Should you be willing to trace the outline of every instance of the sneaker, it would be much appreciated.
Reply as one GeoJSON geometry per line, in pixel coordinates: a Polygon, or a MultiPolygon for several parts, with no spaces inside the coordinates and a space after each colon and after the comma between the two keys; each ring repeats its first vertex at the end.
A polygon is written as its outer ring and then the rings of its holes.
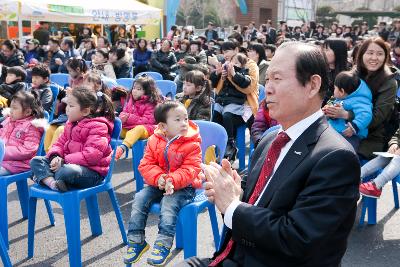
{"type": "Polygon", "coordinates": [[[129,241],[126,255],[124,257],[124,263],[126,264],[130,264],[135,263],[140,260],[140,259],[142,256],[149,248],[150,247],[146,241],[140,244],[141,243],[136,243],[129,241]]]}
{"type": "Polygon", "coordinates": [[[147,263],[154,266],[164,266],[166,262],[171,255],[170,250],[170,248],[165,247],[162,243],[158,242],[156,243],[155,243],[150,257],[147,259],[147,263]]]}
{"type": "Polygon", "coordinates": [[[63,180],[56,180],[56,185],[57,189],[61,192],[65,192],[68,191],[68,188],[66,184],[63,180]]]}
{"type": "Polygon", "coordinates": [[[124,148],[122,146],[118,146],[116,150],[115,159],[115,161],[118,161],[122,156],[125,152],[124,148]]]}
{"type": "Polygon", "coordinates": [[[368,182],[364,183],[361,183],[359,187],[359,190],[361,195],[373,198],[379,198],[382,192],[382,190],[378,189],[374,183],[372,182],[368,182]]]}

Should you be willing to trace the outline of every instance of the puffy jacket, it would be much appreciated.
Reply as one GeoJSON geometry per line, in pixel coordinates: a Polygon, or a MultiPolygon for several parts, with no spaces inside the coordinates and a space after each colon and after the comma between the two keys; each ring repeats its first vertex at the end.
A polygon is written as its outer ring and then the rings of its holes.
{"type": "Polygon", "coordinates": [[[165,75],[170,74],[168,73],[173,72],[177,69],[176,58],[173,52],[170,52],[172,51],[165,53],[160,50],[158,51],[153,52],[150,60],[151,70],[161,73],[165,80],[165,75]]]}
{"type": "Polygon", "coordinates": [[[104,117],[98,117],[94,118],[85,118],[78,122],[73,123],[68,121],[65,126],[63,134],[58,139],[52,146],[46,156],[50,159],[56,156],[61,156],[66,164],[75,164],[87,167],[103,176],[107,174],[111,160],[112,154],[112,150],[110,145],[111,135],[114,126],[115,125],[104,117]]]}
{"type": "Polygon", "coordinates": [[[116,79],[116,75],[115,74],[114,69],[111,63],[105,62],[107,63],[101,63],[99,64],[92,62],[91,70],[98,73],[99,75],[103,75],[108,77],[112,79],[116,79]]]}
{"type": "Polygon", "coordinates": [[[13,121],[8,116],[2,123],[2,128],[0,128],[0,138],[5,141],[5,152],[4,159],[1,165],[6,169],[13,174],[23,172],[29,170],[30,168],[29,162],[37,153],[42,135],[47,124],[47,120],[43,119],[36,119],[32,117],[28,117],[24,119],[13,121]]]}
{"type": "Polygon", "coordinates": [[[15,51],[14,54],[7,58],[2,54],[0,54],[0,63],[8,67],[20,66],[23,67],[24,63],[24,55],[19,51],[15,51]]]}
{"type": "Polygon", "coordinates": [[[266,105],[265,100],[263,100],[260,104],[259,110],[258,111],[256,115],[250,131],[251,137],[251,139],[255,145],[256,146],[262,137],[264,132],[271,127],[276,125],[278,124],[276,120],[272,119],[269,114],[269,111],[266,105]]]}
{"type": "Polygon", "coordinates": [[[163,174],[167,175],[166,179],[171,178],[175,190],[179,190],[189,186],[190,185],[195,188],[200,188],[202,185],[202,181],[198,176],[201,170],[202,157],[200,144],[201,140],[198,126],[193,122],[189,120],[189,128],[187,136],[177,136],[170,140],[166,138],[162,131],[157,128],[152,136],[149,137],[144,156],[139,165],[138,169],[142,175],[145,181],[148,185],[158,187],[158,179],[163,174]]]}
{"type": "Polygon", "coordinates": [[[139,125],[143,125],[146,129],[148,131],[149,135],[153,134],[154,130],[156,126],[156,122],[154,116],[154,111],[156,104],[149,102],[149,96],[144,95],[138,100],[134,100],[133,97],[129,97],[128,103],[124,106],[123,110],[119,115],[127,116],[127,120],[121,125],[125,129],[131,129],[139,125]]]}
{"type": "Polygon", "coordinates": [[[12,96],[17,93],[17,92],[26,88],[26,84],[23,82],[15,82],[11,84],[8,84],[4,83],[0,85],[0,96],[4,97],[5,98],[9,101],[8,106],[9,106],[12,96]]]}
{"type": "MultiPolygon", "coordinates": [[[[355,130],[358,137],[362,138],[366,138],[368,134],[368,126],[372,119],[372,95],[371,91],[365,82],[362,79],[359,87],[352,93],[347,96],[343,99],[339,99],[334,101],[334,103],[341,103],[343,107],[346,111],[351,111],[354,115],[354,119],[350,122],[355,130]]],[[[342,133],[347,127],[347,121],[343,119],[330,119],[328,120],[331,125],[337,132],[342,133]]]]}
{"type": "Polygon", "coordinates": [[[122,78],[129,78],[130,76],[130,67],[129,60],[127,52],[122,58],[113,63],[114,72],[117,79],[122,78]]]}

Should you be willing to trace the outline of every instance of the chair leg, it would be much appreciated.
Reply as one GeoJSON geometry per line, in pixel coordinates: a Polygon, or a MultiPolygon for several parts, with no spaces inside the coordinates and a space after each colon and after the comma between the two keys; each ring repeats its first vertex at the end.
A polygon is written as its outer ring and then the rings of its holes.
{"type": "Polygon", "coordinates": [[[47,211],[50,223],[51,226],[55,226],[55,222],[54,215],[52,209],[51,204],[49,200],[44,200],[44,201],[47,211]]]}
{"type": "Polygon", "coordinates": [[[8,235],[8,220],[7,195],[7,186],[2,185],[0,188],[0,215],[1,213],[0,220],[0,236],[1,234],[3,238],[7,249],[9,248],[8,235]]]}
{"type": "Polygon", "coordinates": [[[190,257],[198,255],[197,254],[197,213],[194,209],[190,208],[186,207],[188,208],[184,208],[183,212],[180,212],[179,216],[179,220],[181,220],[182,230],[183,244],[184,254],[184,258],[186,259],[190,257]]]}
{"type": "Polygon", "coordinates": [[[208,206],[208,210],[211,224],[214,238],[215,248],[218,249],[220,241],[219,227],[218,224],[215,207],[214,204],[212,204],[208,206]]]}
{"type": "Polygon", "coordinates": [[[367,210],[367,204],[365,200],[365,197],[362,197],[361,204],[361,212],[359,222],[359,227],[362,227],[364,225],[366,212],[367,210]]]}
{"type": "Polygon", "coordinates": [[[98,204],[97,195],[93,195],[91,196],[90,196],[85,199],[86,201],[87,210],[89,218],[92,234],[94,236],[98,236],[102,234],[102,229],[100,217],[100,213],[98,204]]]}
{"type": "Polygon", "coordinates": [[[182,223],[180,219],[178,219],[176,227],[176,232],[175,236],[176,240],[176,248],[178,249],[182,249],[184,248],[183,239],[183,228],[182,223]]]}
{"type": "Polygon", "coordinates": [[[238,129],[236,141],[238,149],[239,168],[239,170],[241,170],[245,169],[246,165],[245,158],[246,151],[245,134],[245,127],[243,131],[241,126],[240,128],[238,128],[238,129]]]}
{"type": "Polygon", "coordinates": [[[80,204],[77,198],[72,197],[65,200],[64,204],[62,205],[64,212],[64,219],[66,230],[67,239],[69,256],[70,266],[77,267],[81,267],[82,263],[81,262],[81,252],[80,229],[80,204]]]}
{"type": "Polygon", "coordinates": [[[144,185],[143,177],[142,176],[138,170],[138,167],[142,158],[143,158],[144,150],[146,143],[145,141],[139,140],[133,145],[132,150],[132,161],[133,167],[134,177],[136,180],[136,192],[138,192],[143,189],[144,185]]]}
{"type": "Polygon", "coordinates": [[[0,256],[2,260],[4,267],[12,267],[12,264],[8,254],[7,248],[5,243],[0,233],[0,256]]]}
{"type": "Polygon", "coordinates": [[[392,185],[394,201],[394,205],[396,209],[399,209],[399,199],[398,194],[397,181],[395,181],[399,178],[397,176],[396,178],[392,180],[392,185]]]}
{"type": "Polygon", "coordinates": [[[22,215],[23,219],[29,218],[28,217],[28,207],[29,195],[27,181],[25,178],[24,180],[20,180],[16,182],[20,205],[21,207],[22,215]]]}
{"type": "Polygon", "coordinates": [[[34,254],[34,247],[35,227],[35,221],[37,202],[37,198],[33,197],[30,197],[29,200],[29,207],[28,226],[28,258],[32,258],[34,254]]]}
{"type": "Polygon", "coordinates": [[[109,196],[114,209],[115,214],[118,222],[122,238],[124,244],[128,244],[126,232],[124,226],[122,215],[120,209],[117,198],[116,198],[114,190],[112,188],[108,190],[108,192],[109,196]]]}

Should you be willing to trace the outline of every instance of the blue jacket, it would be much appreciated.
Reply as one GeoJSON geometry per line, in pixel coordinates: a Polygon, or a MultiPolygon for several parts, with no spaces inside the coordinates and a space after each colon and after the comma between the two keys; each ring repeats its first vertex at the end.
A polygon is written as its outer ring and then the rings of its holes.
{"type": "MultiPolygon", "coordinates": [[[[350,122],[356,131],[356,135],[362,139],[367,137],[368,133],[368,127],[372,119],[372,95],[371,91],[365,82],[362,79],[359,87],[352,93],[343,99],[336,99],[333,104],[340,103],[346,111],[351,111],[354,115],[354,119],[350,122]]],[[[342,133],[347,127],[347,121],[343,119],[329,119],[329,122],[331,125],[337,132],[342,133]]]]}
{"type": "Polygon", "coordinates": [[[148,50],[148,49],[144,52],[140,51],[139,49],[135,49],[133,53],[134,64],[136,67],[144,65],[148,65],[152,54],[152,51],[148,50]]]}

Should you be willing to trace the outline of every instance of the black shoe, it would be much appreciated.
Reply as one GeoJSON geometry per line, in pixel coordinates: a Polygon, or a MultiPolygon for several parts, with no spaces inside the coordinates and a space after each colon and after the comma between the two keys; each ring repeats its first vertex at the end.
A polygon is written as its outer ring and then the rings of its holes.
{"type": "Polygon", "coordinates": [[[238,152],[238,148],[236,147],[235,142],[234,140],[228,140],[227,146],[226,149],[224,158],[227,158],[232,164],[235,161],[237,152],[238,152]]]}
{"type": "Polygon", "coordinates": [[[64,192],[68,191],[68,188],[66,184],[63,180],[57,180],[56,183],[56,185],[58,189],[60,192],[64,192]]]}

